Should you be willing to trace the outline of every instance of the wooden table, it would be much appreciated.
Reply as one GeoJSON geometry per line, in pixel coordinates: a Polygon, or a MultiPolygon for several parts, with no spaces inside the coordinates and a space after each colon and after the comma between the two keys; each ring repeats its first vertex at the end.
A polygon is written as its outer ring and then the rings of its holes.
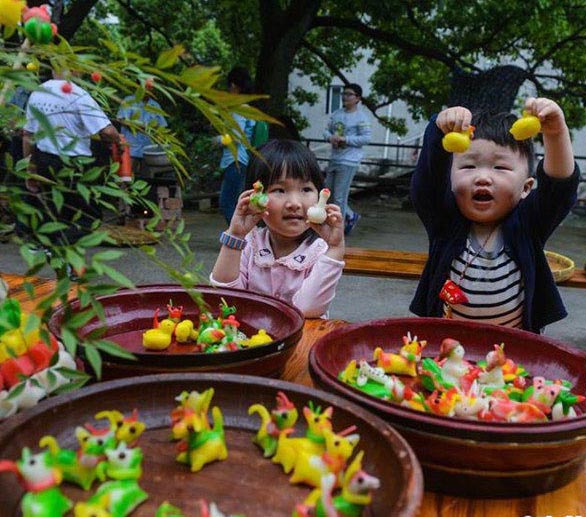
{"type": "MultiPolygon", "coordinates": [[[[420,513],[421,517],[541,517],[586,517],[586,472],[584,472],[573,482],[558,490],[537,496],[524,498],[492,500],[470,499],[425,492],[422,507],[420,513]]],[[[292,382],[313,386],[308,369],[308,354],[311,347],[316,340],[335,329],[349,324],[339,320],[306,320],[303,336],[294,353],[286,365],[286,369],[282,378],[292,382]]]]}
{"type": "MultiPolygon", "coordinates": [[[[443,495],[425,491],[420,517],[536,517],[586,517],[586,472],[583,472],[575,481],[556,491],[532,497],[513,499],[490,500],[470,499],[443,495]]],[[[311,347],[316,340],[333,330],[349,323],[338,320],[306,320],[303,336],[287,364],[282,378],[288,381],[313,386],[308,369],[308,354],[311,347]]],[[[7,275],[2,275],[9,285],[11,296],[21,301],[22,306],[27,310],[34,309],[34,303],[29,300],[23,288],[23,278],[16,275],[7,275]]],[[[35,277],[30,279],[39,295],[50,293],[54,286],[54,281],[35,277]]]]}

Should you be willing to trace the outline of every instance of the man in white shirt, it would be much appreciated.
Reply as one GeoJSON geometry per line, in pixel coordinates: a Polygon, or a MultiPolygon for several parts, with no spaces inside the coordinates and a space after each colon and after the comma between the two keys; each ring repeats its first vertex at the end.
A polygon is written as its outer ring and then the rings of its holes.
{"type": "Polygon", "coordinates": [[[55,74],[55,78],[42,83],[39,89],[31,94],[27,105],[25,125],[23,129],[23,156],[31,158],[29,170],[48,179],[56,180],[57,173],[63,169],[65,161],[72,159],[76,173],[72,173],[68,179],[70,191],[65,196],[63,207],[59,209],[55,204],[50,187],[30,178],[26,180],[27,189],[32,193],[25,200],[39,210],[42,222],[56,221],[68,224],[68,229],[57,231],[49,237],[60,243],[72,242],[90,231],[95,220],[101,217],[99,206],[91,198],[88,203],[77,190],[77,177],[88,165],[77,161],[77,167],[75,158],[87,158],[92,156],[90,145],[92,135],[99,135],[103,141],[120,143],[120,135],[107,116],[88,92],[72,82],[59,78],[55,74]]]}

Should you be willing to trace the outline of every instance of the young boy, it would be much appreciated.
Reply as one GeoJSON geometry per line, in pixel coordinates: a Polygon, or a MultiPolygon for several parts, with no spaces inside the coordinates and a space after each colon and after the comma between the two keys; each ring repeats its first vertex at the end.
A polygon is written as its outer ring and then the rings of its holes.
{"type": "Polygon", "coordinates": [[[567,315],[543,251],[545,243],[576,201],[579,171],[574,161],[570,136],[561,108],[553,101],[543,98],[528,98],[524,110],[540,118],[546,157],[537,165],[536,178],[532,177],[533,148],[531,140],[515,141],[509,130],[516,117],[507,113],[493,114],[481,113],[473,117],[469,110],[463,107],[447,108],[431,121],[426,130],[422,152],[412,179],[411,195],[418,214],[425,226],[429,237],[429,257],[410,308],[417,315],[465,319],[521,328],[535,332],[567,315]],[[465,153],[448,153],[442,147],[443,133],[466,130],[471,124],[475,126],[474,137],[465,153]]]}

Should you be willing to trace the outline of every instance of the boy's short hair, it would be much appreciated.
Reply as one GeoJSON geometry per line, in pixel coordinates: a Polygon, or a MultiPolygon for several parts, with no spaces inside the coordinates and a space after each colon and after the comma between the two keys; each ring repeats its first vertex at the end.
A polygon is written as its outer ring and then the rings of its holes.
{"type": "Polygon", "coordinates": [[[344,87],[344,89],[348,89],[353,91],[356,95],[362,98],[362,90],[361,86],[355,83],[350,83],[344,87]]]}
{"type": "Polygon", "coordinates": [[[494,142],[500,146],[506,147],[518,153],[527,159],[528,169],[528,175],[532,176],[534,172],[534,147],[531,139],[516,141],[510,132],[510,128],[517,119],[515,115],[507,112],[481,111],[473,114],[471,123],[475,127],[474,134],[474,139],[482,139],[494,142]]]}

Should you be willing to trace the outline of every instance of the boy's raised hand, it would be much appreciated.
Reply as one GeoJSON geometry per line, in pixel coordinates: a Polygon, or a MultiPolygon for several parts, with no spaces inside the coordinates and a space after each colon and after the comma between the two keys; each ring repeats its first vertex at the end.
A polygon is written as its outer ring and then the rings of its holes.
{"type": "Polygon", "coordinates": [[[325,208],[327,215],[326,219],[323,224],[319,224],[309,223],[309,226],[328,244],[329,248],[328,255],[339,260],[343,260],[344,250],[344,226],[341,211],[339,206],[334,204],[327,204],[325,208]]]}
{"type": "Polygon", "coordinates": [[[557,103],[550,99],[529,97],[525,102],[524,110],[530,114],[538,117],[541,123],[541,130],[544,135],[555,135],[568,131],[564,114],[561,108],[557,103]]]}
{"type": "Polygon", "coordinates": [[[453,131],[458,132],[466,130],[470,126],[472,118],[471,111],[464,107],[459,106],[448,108],[440,112],[436,120],[437,127],[445,134],[453,131]]]}
{"type": "Polygon", "coordinates": [[[243,239],[257,224],[264,215],[268,215],[268,211],[260,211],[254,208],[250,203],[250,197],[255,190],[251,189],[243,192],[239,197],[237,205],[229,226],[228,233],[235,237],[243,239]]]}

